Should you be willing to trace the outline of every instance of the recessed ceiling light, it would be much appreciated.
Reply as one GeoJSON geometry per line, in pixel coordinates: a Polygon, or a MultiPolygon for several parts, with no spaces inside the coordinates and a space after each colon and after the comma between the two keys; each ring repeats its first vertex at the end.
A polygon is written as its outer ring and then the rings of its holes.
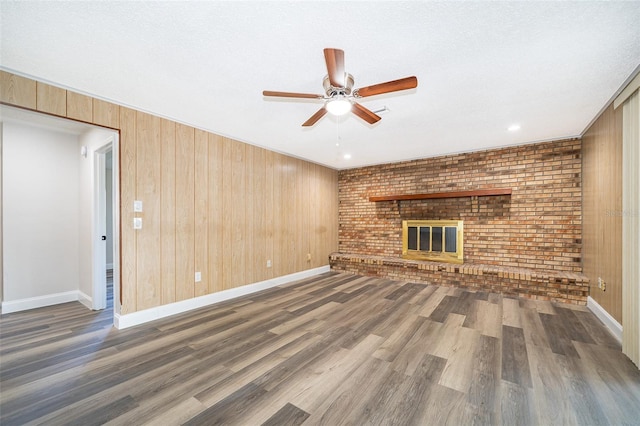
{"type": "Polygon", "coordinates": [[[507,130],[513,132],[517,131],[521,129],[521,126],[518,124],[514,124],[510,126],[509,126],[507,130]]]}
{"type": "Polygon", "coordinates": [[[351,159],[351,154],[344,154],[343,158],[347,160],[350,159],[351,159]]]}

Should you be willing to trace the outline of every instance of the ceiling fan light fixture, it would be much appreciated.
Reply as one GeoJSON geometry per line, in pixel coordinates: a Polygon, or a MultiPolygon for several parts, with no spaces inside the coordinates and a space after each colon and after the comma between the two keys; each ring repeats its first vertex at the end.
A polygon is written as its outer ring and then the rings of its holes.
{"type": "Polygon", "coordinates": [[[341,116],[346,114],[351,111],[352,105],[350,101],[343,96],[337,96],[326,103],[325,107],[330,114],[337,116],[341,116]]]}

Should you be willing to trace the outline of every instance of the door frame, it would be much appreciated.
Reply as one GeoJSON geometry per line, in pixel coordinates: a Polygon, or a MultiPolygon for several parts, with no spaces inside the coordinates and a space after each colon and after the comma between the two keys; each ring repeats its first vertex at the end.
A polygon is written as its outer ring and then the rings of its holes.
{"type": "Polygon", "coordinates": [[[118,167],[119,161],[119,135],[115,133],[107,139],[105,144],[95,150],[93,159],[94,169],[92,235],[93,246],[92,267],[92,310],[98,310],[105,309],[107,293],[106,288],[106,243],[101,237],[106,234],[106,153],[112,151],[112,209],[113,287],[114,291],[113,304],[114,313],[119,312],[119,270],[120,266],[119,249],[120,242],[119,215],[119,171],[118,167]]]}

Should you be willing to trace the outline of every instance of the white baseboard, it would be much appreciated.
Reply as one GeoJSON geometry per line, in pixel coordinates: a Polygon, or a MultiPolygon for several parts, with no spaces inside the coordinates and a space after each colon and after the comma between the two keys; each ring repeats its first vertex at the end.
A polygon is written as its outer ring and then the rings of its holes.
{"type": "Polygon", "coordinates": [[[79,299],[79,291],[75,290],[66,292],[59,293],[35,297],[2,302],[2,313],[5,314],[43,307],[80,300],[79,299]]]}
{"type": "Polygon", "coordinates": [[[92,297],[88,295],[81,291],[78,291],[78,300],[85,306],[89,309],[93,309],[93,304],[92,297]]]}
{"type": "Polygon", "coordinates": [[[320,267],[251,284],[206,295],[149,309],[128,314],[114,314],[114,326],[119,329],[123,329],[170,316],[211,305],[224,301],[281,285],[294,281],[328,272],[330,271],[329,265],[320,267]]]}
{"type": "Polygon", "coordinates": [[[622,325],[614,318],[600,305],[591,297],[589,296],[587,300],[587,306],[604,324],[609,330],[614,337],[620,342],[622,342],[622,325]]]}

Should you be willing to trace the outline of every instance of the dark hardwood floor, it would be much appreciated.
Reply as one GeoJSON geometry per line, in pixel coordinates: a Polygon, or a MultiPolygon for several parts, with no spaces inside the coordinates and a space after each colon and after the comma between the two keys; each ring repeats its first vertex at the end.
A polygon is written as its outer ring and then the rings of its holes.
{"type": "Polygon", "coordinates": [[[495,294],[350,275],[329,273],[204,309],[120,331],[112,328],[112,311],[92,312],[77,302],[2,316],[0,348],[0,424],[5,425],[31,424],[124,425],[153,424],[322,425],[437,425],[441,424],[570,425],[640,424],[640,372],[621,351],[618,343],[586,308],[512,298],[495,294]]]}

